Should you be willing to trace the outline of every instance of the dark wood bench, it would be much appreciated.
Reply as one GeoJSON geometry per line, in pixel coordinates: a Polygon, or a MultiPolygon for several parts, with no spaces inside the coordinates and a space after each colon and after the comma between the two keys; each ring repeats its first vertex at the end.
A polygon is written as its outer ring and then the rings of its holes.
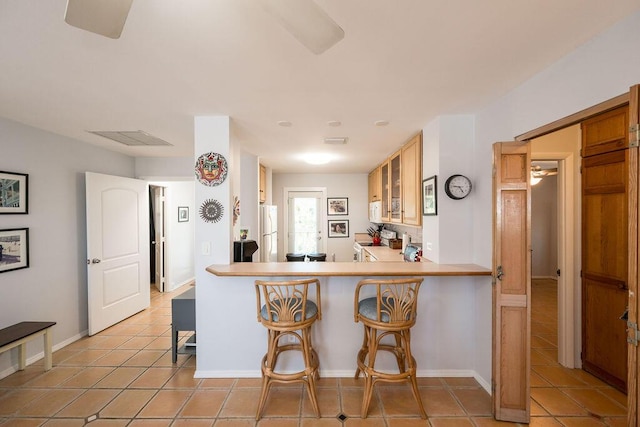
{"type": "Polygon", "coordinates": [[[24,321],[13,325],[0,330],[0,353],[19,346],[19,370],[24,370],[26,366],[26,343],[39,336],[44,335],[44,366],[46,371],[52,368],[52,339],[50,331],[57,322],[48,322],[24,321]]]}

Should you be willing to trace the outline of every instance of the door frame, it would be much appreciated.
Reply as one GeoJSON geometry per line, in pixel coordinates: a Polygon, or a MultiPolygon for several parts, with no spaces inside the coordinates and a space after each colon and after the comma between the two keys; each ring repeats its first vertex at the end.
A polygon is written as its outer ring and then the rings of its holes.
{"type": "Polygon", "coordinates": [[[155,236],[149,236],[154,245],[154,253],[155,257],[154,270],[154,278],[156,289],[160,292],[165,292],[167,279],[166,274],[166,226],[167,209],[166,202],[166,193],[167,189],[165,186],[149,184],[153,191],[153,209],[154,207],[153,217],[150,216],[150,221],[154,221],[154,226],[155,236]]]}
{"type": "MultiPolygon", "coordinates": [[[[640,311],[640,299],[637,295],[640,270],[637,265],[640,239],[640,227],[638,227],[638,218],[640,214],[639,198],[640,184],[640,158],[637,145],[630,150],[629,197],[629,256],[628,260],[629,312],[629,321],[638,324],[638,315],[640,311]]],[[[628,104],[630,111],[629,120],[631,125],[640,123],[640,93],[639,85],[634,85],[625,93],[598,104],[515,137],[516,141],[529,142],[533,139],[579,123],[591,117],[628,104]]],[[[627,422],[630,427],[640,424],[640,413],[637,408],[638,400],[638,382],[640,378],[638,371],[638,347],[630,344],[628,362],[628,385],[627,422]]],[[[632,141],[635,137],[630,129],[628,140],[632,141]]],[[[636,333],[629,328],[629,334],[636,333]]]]}
{"type": "Polygon", "coordinates": [[[283,187],[283,221],[281,229],[283,230],[283,249],[282,254],[284,255],[288,252],[289,232],[289,210],[288,201],[290,192],[322,192],[322,199],[320,205],[321,219],[320,217],[322,244],[325,253],[328,249],[328,243],[327,239],[328,233],[324,226],[327,222],[327,211],[322,207],[326,206],[327,200],[327,191],[326,187],[283,187]]]}
{"type": "Polygon", "coordinates": [[[557,197],[556,203],[557,215],[557,244],[558,268],[562,272],[557,280],[558,314],[558,363],[568,368],[575,368],[579,361],[579,354],[575,350],[576,346],[575,339],[576,310],[575,306],[576,270],[573,261],[575,257],[575,229],[571,226],[575,219],[575,205],[574,200],[576,183],[574,179],[575,170],[573,153],[557,152],[534,152],[532,145],[532,160],[554,160],[558,162],[557,197]]]}

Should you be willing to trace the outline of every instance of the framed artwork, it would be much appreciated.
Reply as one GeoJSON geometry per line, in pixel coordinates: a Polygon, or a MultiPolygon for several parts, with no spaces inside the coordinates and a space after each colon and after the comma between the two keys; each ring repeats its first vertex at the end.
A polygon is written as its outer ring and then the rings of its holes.
{"type": "Polygon", "coordinates": [[[180,207],[179,205],[178,210],[178,222],[188,222],[189,220],[189,207],[180,207]]]}
{"type": "Polygon", "coordinates": [[[327,215],[332,216],[344,215],[348,215],[348,198],[327,198],[327,204],[328,206],[327,215]]]}
{"type": "Polygon", "coordinates": [[[19,229],[6,229],[0,230],[0,273],[29,267],[28,227],[19,229]]]}
{"type": "Polygon", "coordinates": [[[240,227],[240,240],[245,240],[248,238],[249,234],[249,228],[247,227],[240,227]]]}
{"type": "Polygon", "coordinates": [[[423,180],[422,185],[423,211],[423,215],[437,215],[437,176],[433,176],[423,180]]]}
{"type": "Polygon", "coordinates": [[[28,175],[26,174],[0,171],[0,214],[28,214],[28,175]]]}
{"type": "Polygon", "coordinates": [[[344,238],[349,237],[349,220],[328,220],[328,238],[344,238]]]}

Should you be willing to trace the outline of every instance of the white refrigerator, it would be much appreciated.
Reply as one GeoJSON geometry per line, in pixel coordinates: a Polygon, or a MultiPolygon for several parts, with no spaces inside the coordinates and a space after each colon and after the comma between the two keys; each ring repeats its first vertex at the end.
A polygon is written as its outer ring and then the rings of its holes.
{"type": "Polygon", "coordinates": [[[273,205],[261,205],[260,208],[261,226],[260,253],[260,262],[277,262],[277,247],[278,243],[277,236],[277,206],[273,205]]]}

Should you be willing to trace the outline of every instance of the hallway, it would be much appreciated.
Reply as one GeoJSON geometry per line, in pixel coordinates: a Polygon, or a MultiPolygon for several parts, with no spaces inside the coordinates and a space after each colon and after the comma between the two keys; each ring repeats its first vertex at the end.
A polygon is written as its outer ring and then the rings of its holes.
{"type": "MultiPolygon", "coordinates": [[[[160,294],[152,287],[150,308],[92,337],[86,337],[54,353],[54,369],[44,373],[41,361],[0,380],[0,426],[183,426],[233,427],[238,426],[347,426],[404,427],[408,426],[463,427],[514,426],[518,424],[495,422],[491,417],[491,398],[473,378],[419,378],[420,391],[429,419],[420,420],[408,387],[383,384],[376,389],[369,419],[359,419],[363,380],[327,378],[319,382],[319,401],[322,419],[314,418],[306,395],[301,386],[280,386],[270,394],[263,419],[256,424],[254,418],[260,387],[260,379],[194,379],[195,356],[179,355],[177,365],[172,365],[170,350],[170,310],[171,298],[187,290],[186,286],[170,293],[160,294]]],[[[535,284],[533,293],[532,336],[532,426],[626,426],[625,396],[580,370],[566,370],[556,363],[556,329],[555,285],[554,281],[535,284]]]]}

